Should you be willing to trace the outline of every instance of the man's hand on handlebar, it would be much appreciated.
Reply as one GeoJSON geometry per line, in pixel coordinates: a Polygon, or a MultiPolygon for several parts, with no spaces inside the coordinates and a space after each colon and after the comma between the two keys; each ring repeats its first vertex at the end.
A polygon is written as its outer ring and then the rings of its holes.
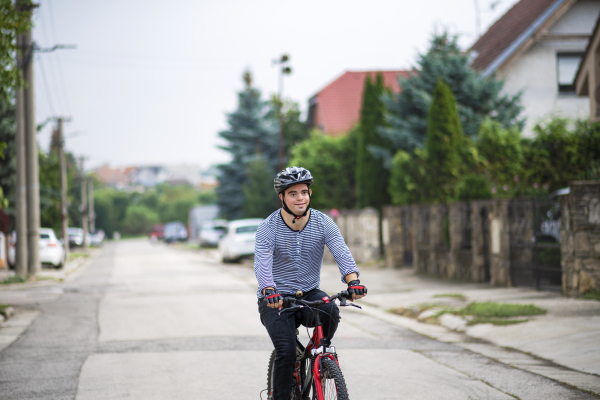
{"type": "Polygon", "coordinates": [[[276,289],[272,288],[267,288],[265,289],[264,290],[264,295],[265,303],[266,301],[268,307],[281,310],[283,306],[283,300],[282,296],[278,293],[276,289]]]}
{"type": "Polygon", "coordinates": [[[359,280],[357,279],[349,282],[348,283],[348,292],[351,296],[351,301],[357,300],[367,295],[367,288],[363,285],[361,285],[359,280]]]}

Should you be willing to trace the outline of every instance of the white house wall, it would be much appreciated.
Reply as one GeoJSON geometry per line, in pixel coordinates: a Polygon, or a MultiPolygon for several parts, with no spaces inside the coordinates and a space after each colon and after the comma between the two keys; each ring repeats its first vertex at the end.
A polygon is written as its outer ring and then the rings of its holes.
{"type": "MultiPolygon", "coordinates": [[[[559,95],[558,91],[556,54],[562,52],[584,52],[587,46],[587,40],[575,41],[539,41],[531,47],[520,57],[498,72],[498,77],[505,80],[504,93],[509,94],[514,94],[522,91],[523,114],[527,120],[523,135],[527,137],[533,136],[533,128],[535,124],[549,118],[554,115],[566,117],[589,117],[589,100],[571,95],[559,95]]],[[[550,34],[591,34],[600,11],[600,1],[581,0],[565,13],[549,30],[550,34]]]]}

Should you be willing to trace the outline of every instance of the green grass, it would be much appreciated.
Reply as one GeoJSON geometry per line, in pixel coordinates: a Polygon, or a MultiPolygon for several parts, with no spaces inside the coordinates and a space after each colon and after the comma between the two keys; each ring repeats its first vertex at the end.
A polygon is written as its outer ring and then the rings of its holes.
{"type": "Polygon", "coordinates": [[[11,305],[5,304],[0,304],[0,314],[4,316],[6,318],[8,318],[6,311],[10,306],[11,305]]]}
{"type": "Polygon", "coordinates": [[[600,290],[596,290],[596,291],[589,292],[582,296],[582,299],[600,301],[600,290]]]}
{"type": "Polygon", "coordinates": [[[79,252],[73,252],[69,254],[69,260],[74,260],[80,258],[87,258],[91,255],[89,253],[79,252]]]}
{"type": "Polygon", "coordinates": [[[491,324],[499,326],[503,326],[521,323],[528,321],[527,319],[521,319],[517,320],[511,319],[505,319],[483,318],[475,318],[467,322],[467,326],[472,326],[478,324],[491,324]]]}
{"type": "Polygon", "coordinates": [[[436,298],[453,298],[462,301],[466,301],[467,299],[467,297],[462,294],[458,293],[446,293],[442,294],[437,294],[431,297],[436,298]]]}
{"type": "Polygon", "coordinates": [[[1,282],[0,283],[1,284],[9,284],[22,283],[27,282],[27,279],[23,277],[15,275],[8,277],[1,282]]]}
{"type": "Polygon", "coordinates": [[[497,318],[506,318],[522,316],[529,316],[546,314],[547,310],[538,307],[532,304],[512,304],[488,302],[473,302],[453,313],[457,315],[470,315],[476,318],[484,318],[488,319],[497,318]]]}

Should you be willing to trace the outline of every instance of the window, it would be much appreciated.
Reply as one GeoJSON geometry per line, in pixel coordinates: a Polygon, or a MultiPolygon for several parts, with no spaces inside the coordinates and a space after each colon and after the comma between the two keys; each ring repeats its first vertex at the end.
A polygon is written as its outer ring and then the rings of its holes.
{"type": "Polygon", "coordinates": [[[245,226],[236,228],[236,234],[247,233],[253,233],[257,231],[258,227],[258,225],[253,225],[251,226],[245,226]]]}
{"type": "Polygon", "coordinates": [[[584,53],[579,52],[577,53],[557,53],[557,70],[558,90],[559,94],[575,94],[575,77],[582,59],[584,53]]]}

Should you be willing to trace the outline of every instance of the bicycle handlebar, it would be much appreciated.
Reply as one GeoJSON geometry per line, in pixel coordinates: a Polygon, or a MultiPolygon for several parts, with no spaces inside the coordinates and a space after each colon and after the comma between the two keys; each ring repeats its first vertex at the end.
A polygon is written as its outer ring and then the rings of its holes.
{"type": "Polygon", "coordinates": [[[340,306],[353,306],[361,309],[362,307],[352,303],[348,304],[347,301],[351,299],[352,297],[348,291],[345,290],[332,296],[327,296],[327,301],[322,299],[321,300],[309,301],[293,297],[283,297],[283,310],[291,310],[303,307],[303,306],[310,307],[314,307],[318,308],[323,305],[336,300],[340,301],[340,306]]]}

